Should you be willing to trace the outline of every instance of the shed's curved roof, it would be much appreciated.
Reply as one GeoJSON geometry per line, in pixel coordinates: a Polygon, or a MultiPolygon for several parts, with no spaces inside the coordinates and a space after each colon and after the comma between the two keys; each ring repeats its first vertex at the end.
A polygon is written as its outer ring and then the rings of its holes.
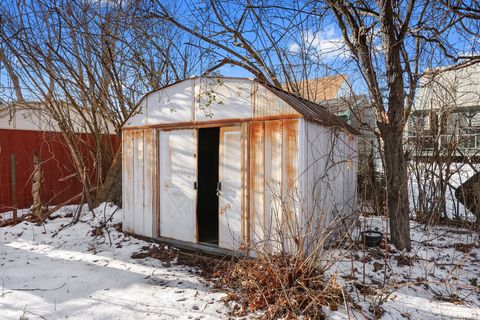
{"type": "Polygon", "coordinates": [[[324,126],[338,128],[346,131],[352,134],[358,135],[361,133],[352,127],[341,118],[329,111],[326,106],[324,106],[320,103],[313,102],[293,93],[284,90],[259,79],[232,77],[191,77],[168,85],[156,90],[151,91],[142,97],[130,114],[125,120],[121,127],[123,127],[128,120],[137,110],[145,97],[152,93],[156,92],[183,82],[189,80],[202,78],[223,79],[231,79],[246,80],[258,83],[263,86],[286,103],[293,109],[299,113],[305,119],[316,122],[324,126]]]}

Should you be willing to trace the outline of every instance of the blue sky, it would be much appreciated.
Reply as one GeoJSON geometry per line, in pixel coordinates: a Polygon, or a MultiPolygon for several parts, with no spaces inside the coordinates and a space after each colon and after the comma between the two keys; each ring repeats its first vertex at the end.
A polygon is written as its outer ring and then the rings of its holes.
{"type": "MultiPolygon", "coordinates": [[[[343,74],[347,75],[354,88],[355,94],[366,93],[365,86],[358,69],[346,50],[343,38],[335,22],[328,16],[324,18],[310,21],[307,28],[303,30],[292,28],[288,31],[288,24],[292,19],[293,15],[289,15],[284,13],[268,22],[273,25],[277,24],[283,28],[287,28],[288,32],[283,40],[282,45],[292,58],[300,53],[304,44],[308,44],[307,52],[312,66],[311,78],[337,74],[343,74]]],[[[206,3],[195,1],[174,1],[169,7],[183,23],[189,23],[191,27],[196,25],[196,19],[202,19],[192,14],[191,10],[200,8],[206,3]]],[[[227,65],[222,67],[218,71],[225,76],[246,77],[254,76],[243,68],[227,65]]],[[[241,12],[239,5],[244,5],[244,2],[229,2],[222,3],[229,18],[237,19],[241,12]]],[[[469,52],[464,48],[465,39],[453,28],[448,39],[457,46],[459,52],[469,52]]],[[[0,69],[0,93],[0,100],[3,93],[8,92],[9,82],[4,69],[0,69]]],[[[446,63],[440,59],[427,59],[422,62],[422,68],[434,67],[446,63]]],[[[270,48],[262,48],[262,39],[254,39],[254,32],[245,36],[250,40],[266,51],[270,48]]],[[[290,3],[298,8],[302,6],[303,1],[295,1],[290,3]]],[[[280,27],[279,30],[273,30],[271,35],[280,37],[280,27]]],[[[282,2],[265,0],[264,4],[274,4],[282,2]]],[[[98,2],[111,4],[113,1],[105,0],[98,2]]],[[[274,65],[277,58],[273,56],[271,61],[274,65]]],[[[381,46],[377,49],[381,53],[381,46]]],[[[217,56],[219,61],[222,56],[217,56]]],[[[297,15],[294,19],[299,19],[297,15]]],[[[198,70],[199,75],[202,70],[198,70]]]]}

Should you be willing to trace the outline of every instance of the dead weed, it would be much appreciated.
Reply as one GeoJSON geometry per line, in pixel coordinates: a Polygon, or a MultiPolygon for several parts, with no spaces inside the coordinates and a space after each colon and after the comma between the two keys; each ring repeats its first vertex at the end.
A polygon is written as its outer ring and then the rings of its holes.
{"type": "Polygon", "coordinates": [[[231,292],[224,298],[225,302],[235,301],[232,312],[233,316],[242,316],[250,312],[263,311],[262,319],[274,319],[278,318],[289,319],[295,319],[301,315],[305,319],[324,319],[322,308],[327,307],[334,311],[347,299],[342,288],[337,282],[335,276],[328,279],[308,261],[287,255],[263,255],[256,259],[246,258],[239,260],[221,273],[217,281],[217,285],[231,292]]]}

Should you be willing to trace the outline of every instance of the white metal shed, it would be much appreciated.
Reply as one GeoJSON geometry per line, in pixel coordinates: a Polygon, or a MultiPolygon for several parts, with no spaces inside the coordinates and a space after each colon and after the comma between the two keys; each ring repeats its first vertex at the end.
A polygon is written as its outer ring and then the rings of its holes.
{"type": "Polygon", "coordinates": [[[123,185],[124,231],[130,233],[194,247],[245,250],[256,244],[278,249],[282,246],[305,245],[313,240],[332,220],[341,221],[352,214],[356,205],[356,183],[357,131],[319,105],[255,79],[215,77],[198,77],[184,80],[145,95],[123,126],[123,185]]]}

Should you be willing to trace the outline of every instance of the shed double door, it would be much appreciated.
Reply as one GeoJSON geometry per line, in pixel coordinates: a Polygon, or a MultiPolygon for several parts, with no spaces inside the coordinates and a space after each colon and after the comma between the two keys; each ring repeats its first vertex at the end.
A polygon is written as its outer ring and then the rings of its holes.
{"type": "MultiPolygon", "coordinates": [[[[199,189],[198,178],[199,177],[198,166],[200,160],[198,156],[198,129],[182,129],[181,130],[159,131],[160,186],[160,236],[188,242],[198,242],[199,238],[198,233],[197,205],[199,189]]],[[[218,246],[222,248],[238,250],[242,242],[242,170],[243,149],[242,142],[242,126],[219,127],[219,139],[209,143],[218,143],[218,180],[217,184],[218,218],[218,246]]]]}

